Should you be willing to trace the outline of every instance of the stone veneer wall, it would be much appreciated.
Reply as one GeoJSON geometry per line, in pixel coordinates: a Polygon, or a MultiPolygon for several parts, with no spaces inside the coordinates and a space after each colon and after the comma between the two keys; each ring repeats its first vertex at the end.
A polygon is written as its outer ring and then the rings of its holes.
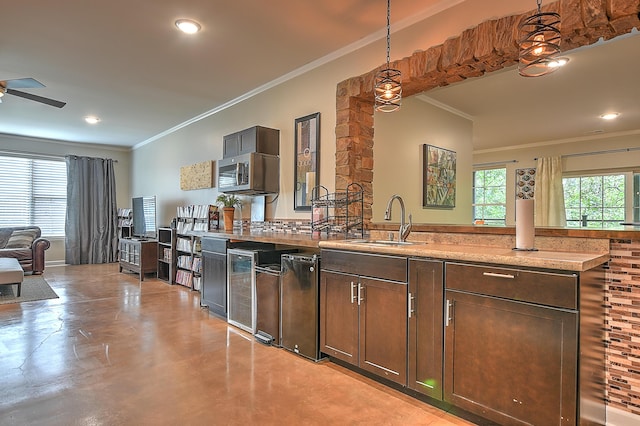
{"type": "Polygon", "coordinates": [[[640,240],[611,240],[610,245],[611,260],[606,275],[606,290],[605,294],[607,310],[606,322],[607,338],[607,384],[608,402],[611,406],[640,416],[640,240]]]}

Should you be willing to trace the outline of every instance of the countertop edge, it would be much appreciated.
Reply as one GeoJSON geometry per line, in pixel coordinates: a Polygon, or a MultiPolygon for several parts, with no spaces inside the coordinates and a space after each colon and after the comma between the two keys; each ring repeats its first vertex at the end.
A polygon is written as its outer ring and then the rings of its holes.
{"type": "Polygon", "coordinates": [[[391,254],[439,259],[443,260],[477,262],[482,263],[583,272],[607,262],[610,258],[609,253],[567,252],[542,250],[529,252],[523,251],[516,251],[506,248],[484,246],[436,244],[432,243],[403,246],[376,246],[351,242],[341,237],[314,236],[307,234],[264,233],[228,233],[224,231],[191,231],[190,234],[202,237],[223,238],[233,240],[261,242],[295,246],[312,249],[330,248],[368,253],[391,254]]]}
{"type": "Polygon", "coordinates": [[[563,270],[577,272],[583,272],[607,262],[610,258],[609,253],[586,253],[547,251],[514,251],[510,249],[480,246],[467,246],[435,244],[419,244],[408,246],[391,246],[385,247],[354,243],[346,241],[326,241],[319,244],[320,248],[326,248],[382,254],[392,254],[440,259],[444,260],[476,262],[503,265],[563,270]]]}

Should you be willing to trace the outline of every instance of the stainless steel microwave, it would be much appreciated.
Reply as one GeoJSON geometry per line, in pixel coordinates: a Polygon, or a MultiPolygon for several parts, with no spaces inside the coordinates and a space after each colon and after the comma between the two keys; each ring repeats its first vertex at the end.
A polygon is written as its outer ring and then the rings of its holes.
{"type": "Polygon", "coordinates": [[[253,152],[229,158],[224,158],[218,161],[218,191],[226,193],[233,193],[250,195],[273,194],[278,193],[279,189],[279,156],[253,152]]]}

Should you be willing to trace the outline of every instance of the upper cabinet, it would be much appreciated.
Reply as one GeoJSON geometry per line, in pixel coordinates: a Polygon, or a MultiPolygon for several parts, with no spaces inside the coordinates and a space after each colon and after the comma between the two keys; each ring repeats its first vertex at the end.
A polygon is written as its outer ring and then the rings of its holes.
{"type": "Polygon", "coordinates": [[[250,128],[224,136],[223,139],[223,158],[228,158],[237,156],[243,154],[255,152],[263,153],[273,155],[279,155],[279,130],[259,126],[255,126],[250,128]]]}

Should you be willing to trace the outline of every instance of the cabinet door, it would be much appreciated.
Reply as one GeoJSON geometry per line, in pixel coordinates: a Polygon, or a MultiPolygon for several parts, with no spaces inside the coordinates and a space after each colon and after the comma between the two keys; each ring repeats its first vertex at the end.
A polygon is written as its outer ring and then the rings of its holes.
{"type": "Polygon", "coordinates": [[[436,399],[442,400],[443,394],[443,331],[443,261],[412,259],[409,263],[409,298],[408,365],[408,379],[407,386],[411,389],[436,399]]]}
{"type": "Polygon", "coordinates": [[[240,133],[234,133],[223,137],[223,158],[228,158],[233,157],[238,155],[239,151],[239,147],[240,133]]]}
{"type": "Polygon", "coordinates": [[[445,400],[465,409],[504,425],[576,425],[577,345],[577,312],[551,308],[486,296],[447,290],[446,295],[448,316],[445,339],[445,400]]]}
{"type": "Polygon", "coordinates": [[[407,283],[402,283],[361,277],[357,296],[360,307],[359,320],[360,329],[359,348],[359,366],[363,369],[403,385],[406,385],[407,351],[407,283]]]}
{"type": "Polygon", "coordinates": [[[358,311],[357,296],[358,276],[322,271],[321,276],[320,299],[320,342],[321,352],[349,363],[358,365],[358,311]]]}
{"type": "Polygon", "coordinates": [[[256,152],[257,148],[257,128],[253,127],[244,130],[239,133],[238,144],[238,154],[243,154],[247,153],[256,152]]]}
{"type": "Polygon", "coordinates": [[[203,304],[208,305],[210,311],[226,318],[227,314],[227,286],[226,263],[226,253],[216,253],[203,251],[203,264],[202,271],[203,275],[202,294],[203,304]]]}

